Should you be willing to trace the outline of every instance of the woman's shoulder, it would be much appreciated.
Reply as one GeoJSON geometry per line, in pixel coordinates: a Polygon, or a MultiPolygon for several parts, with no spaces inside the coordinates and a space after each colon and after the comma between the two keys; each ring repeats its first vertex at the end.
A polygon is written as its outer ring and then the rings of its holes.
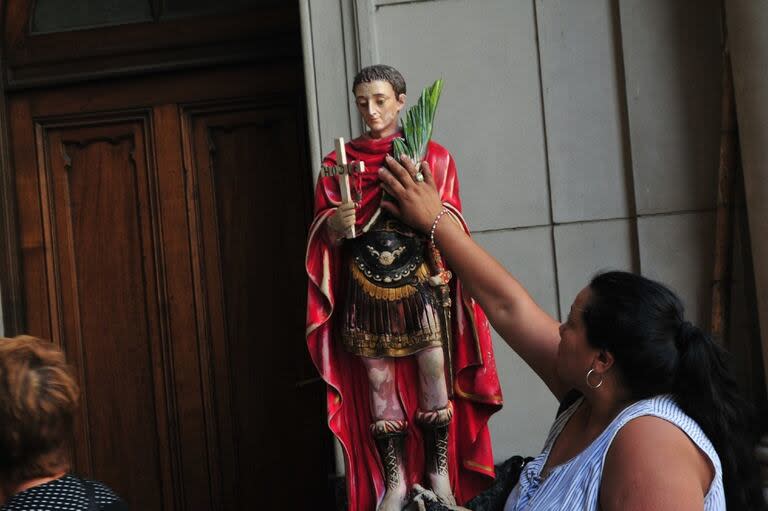
{"type": "Polygon", "coordinates": [[[97,480],[93,480],[78,478],[85,489],[87,499],[93,501],[97,505],[99,510],[104,511],[126,511],[128,508],[126,502],[110,487],[105,483],[97,480]]]}
{"type": "Polygon", "coordinates": [[[83,479],[72,474],[68,474],[56,479],[30,488],[11,497],[1,509],[5,511],[24,511],[36,509],[66,509],[77,510],[94,508],[89,504],[94,503],[97,509],[108,511],[124,511],[128,509],[127,505],[112,489],[102,482],[83,479]]]}
{"type": "Polygon", "coordinates": [[[90,484],[93,488],[94,492],[94,496],[98,504],[108,504],[117,501],[123,501],[120,497],[113,489],[103,482],[94,480],[85,480],[85,484],[90,484]]]}
{"type": "MultiPolygon", "coordinates": [[[[710,454],[705,452],[672,417],[651,413],[640,413],[627,421],[617,432],[606,454],[601,485],[601,500],[606,499],[605,507],[609,509],[617,508],[610,505],[611,501],[626,503],[629,498],[637,504],[637,509],[659,507],[663,501],[678,499],[682,502],[689,502],[693,499],[698,502],[702,502],[719,472],[710,454]]],[[[651,402],[639,404],[643,411],[657,411],[659,403],[651,402]]]]}
{"type": "Polygon", "coordinates": [[[705,460],[714,467],[715,471],[719,474],[721,470],[720,460],[710,440],[695,420],[685,413],[672,396],[664,394],[638,401],[629,406],[621,413],[614,439],[612,443],[628,443],[628,447],[637,449],[643,447],[653,451],[664,447],[663,442],[683,447],[696,454],[696,459],[700,458],[705,460]]]}
{"type": "Polygon", "coordinates": [[[677,436],[690,441],[712,458],[715,465],[720,466],[720,462],[716,452],[710,440],[706,435],[699,424],[682,409],[670,394],[663,394],[635,402],[625,410],[621,426],[640,417],[653,417],[653,420],[648,419],[640,422],[650,424],[656,424],[658,428],[669,424],[674,425],[669,429],[677,436]]]}
{"type": "Polygon", "coordinates": [[[662,460],[670,456],[669,448],[676,452],[683,450],[698,454],[703,454],[697,444],[679,424],[667,417],[651,414],[643,414],[629,419],[624,426],[619,429],[611,445],[611,449],[624,449],[637,454],[648,452],[653,452],[657,454],[668,452],[668,456],[663,456],[662,460]]]}

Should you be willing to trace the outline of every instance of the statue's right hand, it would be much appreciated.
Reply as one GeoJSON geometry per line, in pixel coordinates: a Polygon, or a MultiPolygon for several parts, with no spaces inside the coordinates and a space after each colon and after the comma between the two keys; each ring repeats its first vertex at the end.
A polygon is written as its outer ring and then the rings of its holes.
{"type": "Polygon", "coordinates": [[[356,216],[355,204],[352,202],[346,202],[337,207],[334,213],[328,220],[328,225],[336,234],[343,235],[355,224],[356,216]]]}

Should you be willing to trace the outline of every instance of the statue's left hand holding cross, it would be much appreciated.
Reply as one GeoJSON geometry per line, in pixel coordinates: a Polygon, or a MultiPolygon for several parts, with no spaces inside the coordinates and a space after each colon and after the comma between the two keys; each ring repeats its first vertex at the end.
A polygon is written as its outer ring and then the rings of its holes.
{"type": "MultiPolygon", "coordinates": [[[[352,202],[349,181],[349,176],[351,173],[364,172],[365,168],[364,162],[358,161],[351,164],[348,163],[345,148],[344,137],[340,137],[335,140],[337,165],[331,166],[321,166],[320,177],[326,177],[338,175],[341,195],[342,203],[347,203],[352,202]]],[[[354,225],[352,225],[346,233],[346,238],[354,238],[356,234],[354,225]]]]}

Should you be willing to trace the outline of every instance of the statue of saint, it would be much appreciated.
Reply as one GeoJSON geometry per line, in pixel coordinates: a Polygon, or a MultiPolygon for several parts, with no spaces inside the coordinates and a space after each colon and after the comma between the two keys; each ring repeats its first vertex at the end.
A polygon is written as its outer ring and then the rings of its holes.
{"type": "MultiPolygon", "coordinates": [[[[306,268],[309,278],[306,340],[312,359],[327,384],[328,423],[344,450],[349,510],[401,511],[407,501],[408,488],[417,482],[431,488],[444,503],[463,503],[487,487],[495,475],[487,420],[501,406],[502,400],[493,354],[489,325],[481,308],[463,292],[459,281],[450,281],[450,313],[446,315],[435,278],[451,274],[436,267],[428,237],[415,231],[380,209],[382,193],[377,172],[393,149],[393,140],[401,135],[398,120],[406,100],[406,84],[401,74],[391,66],[377,65],[362,69],[351,85],[356,105],[369,131],[344,146],[350,161],[364,162],[364,172],[349,175],[352,202],[342,203],[338,178],[330,176],[319,177],[315,197],[315,214],[308,241],[306,268]],[[355,238],[345,237],[354,225],[355,238]]],[[[457,221],[466,228],[461,212],[455,163],[448,150],[430,140],[424,160],[428,162],[447,212],[441,221],[457,221]]],[[[337,165],[336,151],[324,157],[324,165],[337,165]]]]}

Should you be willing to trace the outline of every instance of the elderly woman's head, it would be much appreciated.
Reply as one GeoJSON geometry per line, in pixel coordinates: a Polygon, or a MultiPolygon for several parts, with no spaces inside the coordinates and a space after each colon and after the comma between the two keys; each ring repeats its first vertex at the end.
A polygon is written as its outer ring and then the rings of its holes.
{"type": "Polygon", "coordinates": [[[66,363],[63,353],[50,342],[28,336],[21,336],[10,339],[0,339],[0,476],[6,482],[18,482],[53,475],[69,469],[68,444],[72,436],[74,416],[78,405],[79,390],[70,368],[66,363]]]}

